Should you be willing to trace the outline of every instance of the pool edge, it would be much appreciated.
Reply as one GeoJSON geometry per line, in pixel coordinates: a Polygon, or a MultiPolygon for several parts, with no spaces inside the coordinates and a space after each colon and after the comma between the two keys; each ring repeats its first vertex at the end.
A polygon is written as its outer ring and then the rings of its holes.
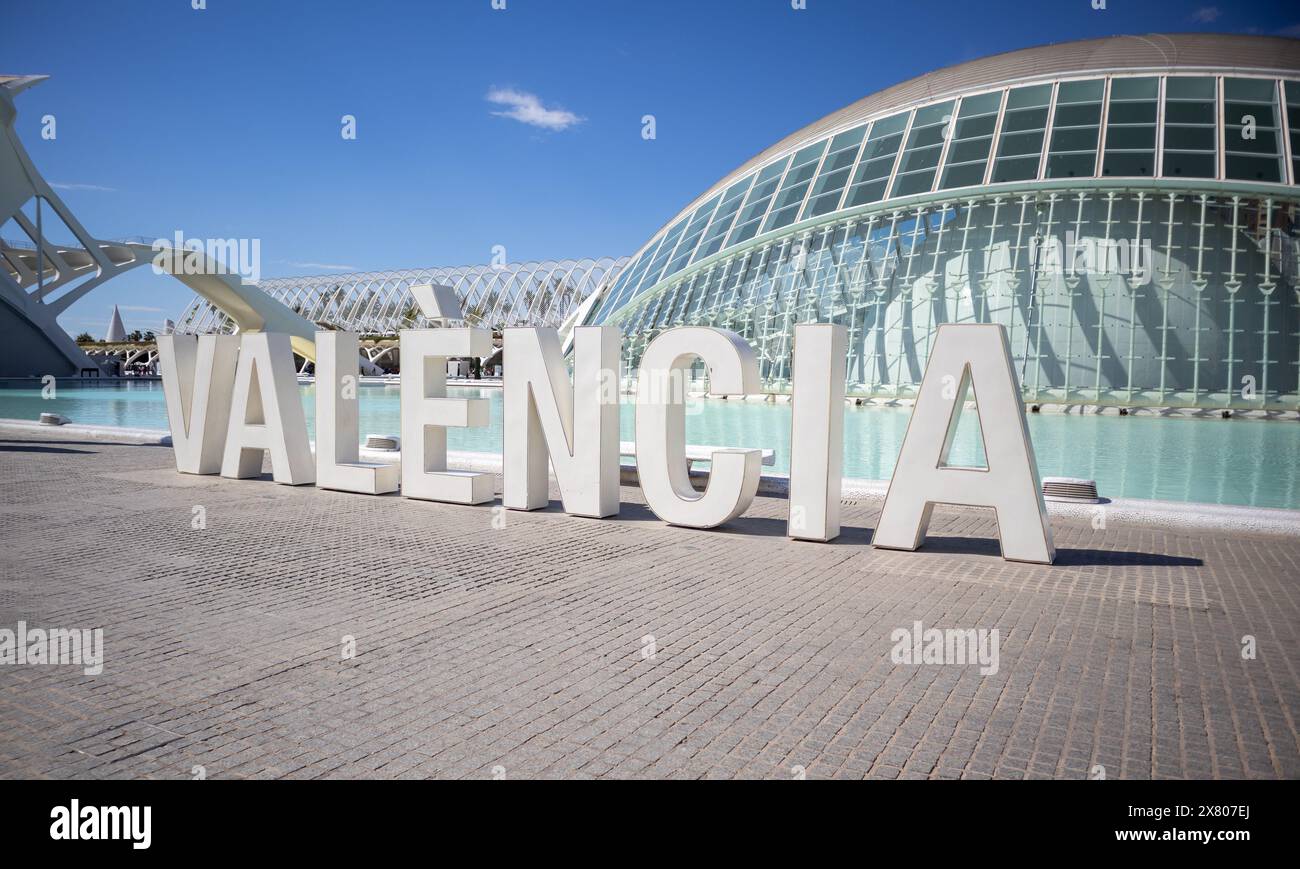
{"type": "MultiPolygon", "coordinates": [[[[1101,531],[1107,528],[1140,526],[1192,532],[1210,530],[1274,536],[1300,537],[1300,510],[1266,507],[1122,498],[1103,500],[1102,504],[1074,504],[1056,501],[1046,502],[1049,516],[1088,520],[1101,531]]],[[[0,418],[0,433],[38,434],[53,440],[65,440],[69,436],[83,437],[106,443],[171,446],[171,438],[168,430],[70,424],[59,426],[44,425],[33,421],[0,418]]],[[[846,501],[883,502],[889,481],[852,478],[843,478],[840,497],[846,501]]],[[[501,455],[492,453],[450,451],[449,459],[466,470],[501,473],[501,455]]],[[[766,473],[761,476],[759,491],[762,495],[783,497],[788,494],[788,474],[766,473]]],[[[400,452],[363,449],[361,453],[364,460],[394,462],[400,461],[400,452]]]]}

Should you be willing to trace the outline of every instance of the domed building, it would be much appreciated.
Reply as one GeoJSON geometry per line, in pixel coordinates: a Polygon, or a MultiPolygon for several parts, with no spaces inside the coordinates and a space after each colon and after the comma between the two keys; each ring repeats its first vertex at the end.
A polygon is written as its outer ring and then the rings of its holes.
{"type": "Polygon", "coordinates": [[[623,331],[625,373],[634,374],[645,347],[660,331],[685,324],[734,329],[754,346],[767,390],[789,389],[795,323],[838,322],[849,330],[848,393],[861,396],[907,399],[917,391],[937,326],[944,323],[999,323],[1007,329],[1026,401],[1071,404],[1296,410],[1300,362],[1298,180],[1300,165],[1300,41],[1282,38],[1194,34],[1115,37],[1025,49],[952,66],[874,93],[784,138],[717,182],[653,235],[580,312],[577,323],[618,325],[623,331]]]}

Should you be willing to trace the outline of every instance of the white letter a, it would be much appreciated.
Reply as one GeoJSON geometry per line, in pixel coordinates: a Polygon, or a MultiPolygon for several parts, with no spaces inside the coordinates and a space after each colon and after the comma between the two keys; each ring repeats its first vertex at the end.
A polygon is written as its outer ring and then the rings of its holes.
{"type": "Polygon", "coordinates": [[[315,472],[306,426],[304,411],[299,397],[289,335],[277,333],[244,333],[241,339],[221,475],[230,478],[249,478],[260,476],[265,452],[270,452],[274,480],[280,484],[299,485],[315,483],[315,472]]]}
{"type": "Polygon", "coordinates": [[[1055,554],[1038,472],[1004,326],[992,324],[947,324],[940,326],[872,543],[875,547],[914,550],[922,544],[935,503],[994,507],[1004,559],[1051,564],[1055,554]],[[975,393],[987,464],[987,469],[945,467],[945,462],[953,440],[968,381],[975,393]],[[954,396],[945,382],[951,377],[960,384],[954,396]]]}
{"type": "Polygon", "coordinates": [[[59,840],[65,840],[69,838],[70,823],[69,811],[67,807],[57,806],[51,810],[51,818],[54,819],[50,829],[50,835],[52,839],[59,840]]]}

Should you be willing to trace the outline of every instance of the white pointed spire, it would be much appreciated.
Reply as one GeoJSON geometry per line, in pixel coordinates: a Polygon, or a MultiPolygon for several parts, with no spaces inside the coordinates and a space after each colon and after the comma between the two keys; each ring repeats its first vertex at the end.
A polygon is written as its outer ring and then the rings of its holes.
{"type": "Polygon", "coordinates": [[[117,305],[115,305],[111,319],[104,340],[108,342],[120,342],[126,340],[126,331],[117,305]]]}

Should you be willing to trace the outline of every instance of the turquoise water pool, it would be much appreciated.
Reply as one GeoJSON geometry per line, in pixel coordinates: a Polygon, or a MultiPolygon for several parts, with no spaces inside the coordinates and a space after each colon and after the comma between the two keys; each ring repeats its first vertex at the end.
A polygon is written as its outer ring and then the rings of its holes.
{"type": "MultiPolygon", "coordinates": [[[[1300,509],[1300,422],[1286,421],[1127,417],[1044,413],[1029,416],[1030,431],[1042,475],[1094,478],[1103,496],[1300,509]]],[[[42,399],[40,389],[0,389],[0,418],[36,419],[41,412],[60,412],[77,423],[167,429],[165,402],[159,381],[91,386],[58,384],[55,399],[42,399]]],[[[776,471],[789,470],[790,406],[781,404],[704,401],[686,417],[689,443],[770,448],[776,451],[776,471]]],[[[848,407],[845,419],[845,477],[889,479],[911,413],[907,408],[848,407]]],[[[501,449],[501,390],[496,388],[452,388],[450,393],[465,397],[480,396],[491,401],[491,423],[487,428],[449,431],[450,449],[499,453],[501,449]]],[[[365,385],[361,391],[362,433],[399,434],[399,388],[395,385],[365,385]]],[[[953,464],[981,465],[978,430],[963,423],[953,452],[953,464]]],[[[314,428],[314,386],[300,387],[310,427],[314,428]]],[[[622,440],[633,440],[633,406],[622,407],[622,440]]]]}

